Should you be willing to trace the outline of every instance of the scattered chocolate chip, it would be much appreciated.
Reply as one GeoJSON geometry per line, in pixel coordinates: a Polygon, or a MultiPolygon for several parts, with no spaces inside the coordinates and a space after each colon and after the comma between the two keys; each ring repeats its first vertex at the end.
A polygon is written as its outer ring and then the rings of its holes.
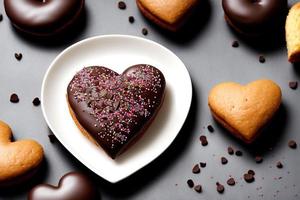
{"type": "Polygon", "coordinates": [[[147,34],[148,36],[148,30],[145,28],[142,29],[142,34],[146,36],[147,34]]]}
{"type": "Polygon", "coordinates": [[[130,23],[134,23],[135,19],[133,16],[129,16],[128,20],[129,20],[130,23]]]}
{"type": "Polygon", "coordinates": [[[258,163],[262,163],[263,161],[263,157],[259,156],[256,156],[255,158],[255,162],[258,163]]]}
{"type": "Polygon", "coordinates": [[[208,144],[208,142],[206,136],[202,135],[201,137],[200,135],[200,139],[202,146],[207,146],[208,144]]]}
{"type": "Polygon", "coordinates": [[[254,171],[250,169],[250,171],[249,169],[247,173],[249,174],[252,174],[254,177],[255,173],[254,171]]]}
{"type": "Polygon", "coordinates": [[[248,174],[244,174],[244,180],[248,183],[252,183],[255,179],[253,174],[252,174],[246,173],[248,174]]]}
{"type": "Polygon", "coordinates": [[[259,58],[259,62],[261,63],[265,63],[266,60],[264,56],[260,55],[259,58]]]}
{"type": "Polygon", "coordinates": [[[196,174],[200,173],[201,170],[200,169],[198,164],[197,164],[193,167],[192,171],[195,175],[196,174]]]}
{"type": "Polygon", "coordinates": [[[15,57],[19,62],[21,60],[23,56],[22,53],[15,53],[15,57]]]}
{"type": "Polygon", "coordinates": [[[218,182],[216,183],[217,187],[217,190],[219,193],[223,193],[225,189],[223,185],[218,182]]]}
{"type": "Polygon", "coordinates": [[[49,134],[48,137],[51,143],[53,143],[57,141],[57,139],[55,135],[53,134],[49,134]]]}
{"type": "Polygon", "coordinates": [[[290,83],[289,81],[289,86],[290,88],[295,90],[295,88],[296,90],[298,86],[298,82],[296,81],[291,81],[290,83]]]}
{"type": "Polygon", "coordinates": [[[279,160],[276,164],[277,168],[281,169],[282,167],[283,169],[283,165],[279,160]]]}
{"type": "Polygon", "coordinates": [[[203,192],[202,191],[202,186],[200,185],[196,185],[194,188],[195,191],[199,193],[203,192]]]}
{"type": "Polygon", "coordinates": [[[40,99],[37,97],[35,98],[34,99],[32,102],[34,106],[39,106],[40,104],[40,99]]]}
{"type": "Polygon", "coordinates": [[[0,14],[0,23],[3,19],[3,16],[4,15],[0,14]]]}
{"type": "Polygon", "coordinates": [[[293,149],[296,149],[297,148],[297,144],[294,140],[290,140],[288,143],[288,146],[293,149]]]}
{"type": "Polygon", "coordinates": [[[118,8],[123,10],[126,9],[126,3],[123,1],[119,1],[118,4],[118,8]]]}
{"type": "Polygon", "coordinates": [[[227,180],[227,184],[231,186],[234,186],[235,185],[235,181],[234,178],[230,178],[227,180]]]}
{"type": "Polygon", "coordinates": [[[229,155],[233,155],[234,153],[234,149],[233,148],[229,146],[227,149],[229,155]]]}
{"type": "Polygon", "coordinates": [[[212,133],[213,131],[214,133],[214,129],[212,125],[208,125],[207,127],[208,131],[212,133]]]}
{"type": "Polygon", "coordinates": [[[18,103],[19,102],[19,98],[17,94],[13,93],[14,94],[11,94],[10,98],[10,102],[13,103],[18,103]]]}
{"type": "Polygon", "coordinates": [[[228,161],[225,157],[221,157],[221,163],[224,165],[228,163],[228,161]]]}
{"type": "Polygon", "coordinates": [[[235,152],[236,157],[237,156],[242,156],[243,155],[242,151],[238,150],[235,152]]]}
{"type": "Polygon", "coordinates": [[[206,163],[202,162],[200,162],[200,166],[203,168],[207,167],[206,166],[206,163]]]}
{"type": "Polygon", "coordinates": [[[232,47],[236,48],[239,47],[239,42],[237,41],[233,41],[232,43],[232,47]]]}
{"type": "Polygon", "coordinates": [[[194,186],[194,184],[193,180],[189,179],[187,182],[188,186],[191,188],[195,187],[194,186]]]}

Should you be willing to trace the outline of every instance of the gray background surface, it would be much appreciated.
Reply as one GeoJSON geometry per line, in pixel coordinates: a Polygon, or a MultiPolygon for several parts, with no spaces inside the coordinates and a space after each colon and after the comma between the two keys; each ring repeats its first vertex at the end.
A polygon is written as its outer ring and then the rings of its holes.
{"type": "Polygon", "coordinates": [[[86,14],[79,26],[59,40],[38,41],[25,37],[12,28],[1,1],[0,10],[4,17],[0,25],[0,119],[11,125],[16,139],[31,138],[38,140],[43,146],[45,150],[46,161],[38,178],[24,186],[8,190],[0,189],[0,199],[25,199],[29,189],[38,183],[44,183],[56,184],[61,176],[70,171],[82,171],[91,177],[100,192],[102,199],[145,199],[149,200],[180,199],[226,199],[230,200],[253,199],[278,199],[293,200],[300,199],[300,187],[299,183],[300,173],[300,163],[299,148],[293,151],[286,145],[291,138],[300,143],[299,126],[300,115],[299,96],[299,90],[292,91],[288,86],[289,80],[300,80],[300,68],[287,63],[287,59],[283,34],[274,30],[270,36],[259,41],[251,41],[240,37],[230,30],[224,20],[220,0],[211,0],[207,3],[203,3],[197,15],[181,34],[173,35],[158,28],[143,18],[139,12],[133,0],[126,0],[127,10],[118,10],[116,0],[86,0],[86,14]],[[47,136],[50,132],[42,116],[41,108],[32,106],[33,97],[40,96],[42,79],[50,63],[62,50],[75,42],[92,36],[108,34],[127,34],[145,37],[141,34],[142,27],[147,27],[149,31],[147,38],[155,41],[169,48],[183,60],[191,75],[194,88],[194,95],[191,111],[184,127],[170,148],[152,163],[129,178],[117,184],[110,184],[91,172],[74,158],[59,142],[51,144],[47,136]],[[257,143],[251,146],[246,146],[234,138],[214,122],[210,114],[207,104],[207,96],[209,91],[215,84],[225,81],[233,81],[244,83],[261,78],[268,78],[274,80],[281,86],[283,94],[283,105],[277,117],[271,127],[257,143]],[[187,187],[186,182],[187,178],[191,178],[197,183],[201,183],[203,187],[203,193],[199,194],[187,187]],[[256,182],[248,184],[240,177],[249,169],[254,169],[256,173],[256,182]],[[198,175],[192,174],[191,170],[194,164],[200,162],[207,162],[207,167],[198,175]],[[230,145],[243,151],[244,155],[240,157],[228,155],[226,149],[230,145]],[[19,95],[21,101],[17,104],[9,103],[9,95],[14,92],[19,95]],[[209,144],[207,147],[202,147],[198,139],[201,133],[207,135],[209,144]],[[218,181],[225,185],[225,192],[221,195],[216,192],[215,183],[218,181]],[[227,186],[226,181],[231,174],[238,182],[234,187],[227,186]],[[260,164],[255,164],[254,157],[258,153],[264,156],[264,162],[260,164]],[[220,157],[225,155],[229,159],[228,165],[221,166],[220,157]],[[14,58],[14,52],[22,52],[24,57],[20,62],[14,58]],[[259,54],[265,55],[267,60],[265,64],[258,63],[259,54]],[[209,133],[205,127],[211,123],[215,128],[215,133],[209,133]],[[232,40],[239,40],[240,48],[231,48],[232,40]],[[131,14],[137,19],[133,25],[129,23],[128,18],[131,14]],[[284,164],[284,169],[277,169],[275,165],[278,160],[284,164]],[[274,148],[271,152],[268,147],[274,148]]]}

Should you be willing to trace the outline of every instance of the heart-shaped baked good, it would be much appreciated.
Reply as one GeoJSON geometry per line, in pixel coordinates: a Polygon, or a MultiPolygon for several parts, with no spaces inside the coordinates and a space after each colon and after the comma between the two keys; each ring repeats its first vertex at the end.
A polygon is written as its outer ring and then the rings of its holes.
{"type": "Polygon", "coordinates": [[[52,185],[44,184],[38,185],[32,189],[28,195],[28,200],[95,200],[100,199],[99,195],[92,182],[84,175],[80,173],[73,172],[66,174],[61,178],[57,187],[52,185]]]}
{"type": "Polygon", "coordinates": [[[184,23],[186,20],[191,14],[193,10],[197,5],[199,2],[199,0],[143,0],[137,0],[138,9],[139,8],[143,15],[158,25],[169,30],[174,31],[178,30],[184,23]]]}
{"type": "Polygon", "coordinates": [[[70,83],[67,90],[67,94],[70,111],[75,122],[79,128],[86,136],[104,149],[110,157],[114,158],[122,152],[140,135],[144,132],[154,118],[160,107],[163,101],[165,86],[165,79],[160,70],[150,65],[140,64],[128,68],[121,75],[107,68],[97,66],[84,68],[76,74],[70,83]]]}
{"type": "Polygon", "coordinates": [[[244,86],[231,82],[222,83],[214,87],[210,92],[208,100],[208,103],[211,110],[212,114],[216,120],[237,137],[248,143],[252,143],[265,126],[271,119],[279,108],[281,103],[281,89],[277,84],[270,80],[257,80],[244,86]]]}
{"type": "Polygon", "coordinates": [[[32,176],[37,170],[41,163],[43,159],[43,149],[40,144],[32,140],[23,140],[12,142],[11,141],[12,136],[12,132],[9,126],[5,122],[0,121],[0,186],[9,186],[13,184],[17,184],[22,182],[26,180],[32,176]]]}
{"type": "Polygon", "coordinates": [[[300,62],[300,2],[299,2],[292,6],[292,8],[290,10],[286,20],[286,24],[285,28],[286,32],[286,38],[288,53],[288,60],[293,63],[298,62],[300,62]]]}

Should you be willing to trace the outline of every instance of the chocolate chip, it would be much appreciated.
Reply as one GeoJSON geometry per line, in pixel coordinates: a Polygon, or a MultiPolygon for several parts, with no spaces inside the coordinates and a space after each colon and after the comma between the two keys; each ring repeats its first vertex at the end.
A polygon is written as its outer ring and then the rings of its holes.
{"type": "Polygon", "coordinates": [[[290,88],[295,90],[295,88],[296,90],[298,86],[298,82],[296,81],[291,81],[290,83],[289,81],[289,86],[290,88]]]}
{"type": "Polygon", "coordinates": [[[279,160],[276,164],[277,168],[281,169],[282,167],[283,169],[283,165],[279,160]]]}
{"type": "Polygon", "coordinates": [[[188,186],[191,188],[195,187],[194,186],[194,184],[193,180],[189,179],[187,182],[188,186]]]}
{"type": "Polygon", "coordinates": [[[40,101],[38,97],[34,98],[34,100],[32,102],[34,106],[39,106],[40,105],[40,101]]]}
{"type": "Polygon", "coordinates": [[[258,163],[262,163],[263,161],[263,157],[259,156],[256,156],[255,158],[255,162],[258,163]]]}
{"type": "Polygon", "coordinates": [[[126,9],[126,3],[123,1],[119,1],[118,4],[118,8],[123,10],[126,9]]]}
{"type": "Polygon", "coordinates": [[[239,47],[239,42],[237,41],[233,41],[232,43],[232,47],[236,48],[239,47]]]}
{"type": "Polygon", "coordinates": [[[244,173],[244,180],[248,183],[252,183],[255,179],[253,174],[246,173],[245,175],[244,173]]]}
{"type": "Polygon", "coordinates": [[[142,34],[146,36],[147,34],[148,36],[148,30],[145,28],[142,29],[142,34]]]}
{"type": "Polygon", "coordinates": [[[231,186],[234,186],[235,185],[235,181],[234,178],[230,178],[227,180],[227,184],[231,186]]]}
{"type": "Polygon", "coordinates": [[[260,55],[259,58],[259,62],[261,63],[265,63],[266,60],[264,56],[260,55]]]}
{"type": "Polygon", "coordinates": [[[195,175],[196,174],[200,173],[201,170],[200,169],[198,164],[197,164],[193,167],[192,171],[195,175]]]}
{"type": "Polygon", "coordinates": [[[199,193],[203,192],[202,191],[202,186],[200,185],[196,185],[194,188],[195,191],[199,193]]]}
{"type": "Polygon", "coordinates": [[[225,157],[221,157],[221,163],[224,165],[228,163],[228,161],[225,157]]]}
{"type": "Polygon", "coordinates": [[[48,137],[51,143],[53,143],[57,141],[57,139],[55,135],[53,134],[49,134],[48,137]]]}
{"type": "Polygon", "coordinates": [[[200,162],[200,166],[203,168],[207,167],[206,166],[206,163],[202,162],[200,162]]]}
{"type": "Polygon", "coordinates": [[[202,135],[201,137],[200,135],[200,139],[202,146],[207,146],[208,144],[208,142],[206,136],[202,135]]]}
{"type": "Polygon", "coordinates": [[[13,93],[14,94],[11,94],[10,98],[10,102],[13,103],[18,103],[19,102],[19,98],[17,94],[13,93]]]}
{"type": "Polygon", "coordinates": [[[129,20],[130,23],[134,23],[135,19],[133,16],[129,16],[128,20],[129,20]]]}
{"type": "Polygon", "coordinates": [[[214,129],[212,125],[208,125],[207,127],[208,131],[212,133],[213,131],[214,133],[214,129]]]}
{"type": "Polygon", "coordinates": [[[234,153],[234,149],[233,148],[229,146],[227,149],[229,155],[233,155],[234,153]]]}
{"type": "Polygon", "coordinates": [[[238,150],[235,152],[236,157],[237,156],[242,156],[243,155],[242,151],[238,150]]]}
{"type": "Polygon", "coordinates": [[[223,193],[225,189],[223,185],[218,182],[216,183],[217,187],[217,190],[219,193],[223,193]]]}
{"type": "Polygon", "coordinates": [[[0,23],[3,19],[3,16],[4,15],[0,14],[0,23]]]}
{"type": "Polygon", "coordinates": [[[15,53],[15,57],[19,62],[21,60],[23,56],[22,53],[15,53]]]}
{"type": "Polygon", "coordinates": [[[297,148],[297,144],[294,140],[290,140],[288,143],[288,146],[293,149],[296,149],[297,148]]]}
{"type": "Polygon", "coordinates": [[[247,173],[249,174],[252,174],[254,177],[255,173],[254,171],[250,169],[250,171],[249,169],[247,173]]]}

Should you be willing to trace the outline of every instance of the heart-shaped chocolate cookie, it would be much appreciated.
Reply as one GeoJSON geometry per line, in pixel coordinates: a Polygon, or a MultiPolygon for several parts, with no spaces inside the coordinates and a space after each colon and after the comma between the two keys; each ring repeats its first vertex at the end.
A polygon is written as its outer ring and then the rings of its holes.
{"type": "Polygon", "coordinates": [[[158,25],[169,30],[174,31],[178,30],[184,23],[189,16],[190,16],[192,11],[196,7],[200,0],[164,0],[137,0],[137,4],[140,10],[143,14],[146,17],[158,25]]]}
{"type": "Polygon", "coordinates": [[[32,140],[22,140],[14,142],[11,142],[12,132],[9,126],[5,122],[0,121],[0,186],[7,186],[25,181],[33,175],[37,170],[41,163],[43,159],[43,149],[40,144],[32,140]]]}
{"type": "Polygon", "coordinates": [[[38,185],[32,189],[28,195],[28,200],[95,200],[100,199],[99,195],[92,182],[84,175],[80,173],[72,172],[65,175],[61,178],[57,187],[52,185],[44,184],[38,185]]]}
{"type": "Polygon", "coordinates": [[[159,109],[162,104],[165,90],[165,79],[161,71],[150,65],[141,64],[130,67],[121,74],[119,74],[107,68],[97,66],[84,68],[76,74],[70,83],[67,90],[67,98],[72,116],[76,124],[79,128],[86,136],[104,149],[110,157],[114,158],[126,149],[140,135],[144,132],[154,118],[159,109]]]}
{"type": "Polygon", "coordinates": [[[244,86],[231,82],[223,83],[216,86],[212,89],[209,95],[208,101],[212,114],[217,121],[236,136],[247,143],[251,143],[271,119],[279,108],[281,103],[281,89],[277,84],[270,80],[257,80],[244,86]]]}

